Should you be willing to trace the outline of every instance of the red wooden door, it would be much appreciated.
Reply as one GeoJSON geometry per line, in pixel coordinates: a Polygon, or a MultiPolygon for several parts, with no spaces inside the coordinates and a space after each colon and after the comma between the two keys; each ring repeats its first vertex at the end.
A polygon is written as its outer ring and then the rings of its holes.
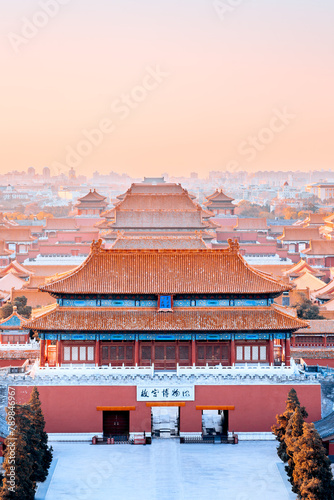
{"type": "Polygon", "coordinates": [[[220,364],[220,363],[225,366],[229,366],[229,348],[228,344],[208,343],[204,343],[200,344],[197,344],[197,366],[203,366],[207,364],[210,366],[214,366],[220,364]]]}
{"type": "Polygon", "coordinates": [[[176,355],[176,343],[155,343],[154,348],[154,367],[157,369],[176,369],[177,360],[176,355]]]}
{"type": "Polygon", "coordinates": [[[111,343],[109,344],[101,345],[101,361],[102,365],[122,366],[123,364],[126,366],[132,366],[134,363],[133,355],[134,357],[134,347],[132,344],[120,343],[111,343]]]}
{"type": "Polygon", "coordinates": [[[103,433],[105,437],[112,436],[116,436],[125,435],[129,434],[129,411],[103,411],[103,433]]]}
{"type": "Polygon", "coordinates": [[[47,348],[47,361],[49,365],[49,366],[54,367],[56,366],[56,346],[54,345],[49,345],[47,348]]]}

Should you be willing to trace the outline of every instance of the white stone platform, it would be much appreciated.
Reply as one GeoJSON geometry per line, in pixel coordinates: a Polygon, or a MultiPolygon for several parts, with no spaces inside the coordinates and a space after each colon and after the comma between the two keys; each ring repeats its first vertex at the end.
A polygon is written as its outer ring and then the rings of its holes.
{"type": "Polygon", "coordinates": [[[153,440],[152,445],[140,446],[127,445],[97,446],[82,444],[51,443],[54,449],[54,456],[57,461],[48,489],[43,486],[36,495],[36,500],[106,500],[110,498],[133,500],[202,500],[206,498],[213,498],[217,500],[291,500],[297,498],[290,491],[277,466],[280,461],[276,455],[276,442],[242,442],[237,445],[190,444],[179,444],[178,440],[170,439],[153,440]]]}

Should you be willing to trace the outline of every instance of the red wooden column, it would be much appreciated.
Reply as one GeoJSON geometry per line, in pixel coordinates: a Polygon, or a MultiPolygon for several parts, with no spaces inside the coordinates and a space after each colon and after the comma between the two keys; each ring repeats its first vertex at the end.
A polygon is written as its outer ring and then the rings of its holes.
{"type": "Polygon", "coordinates": [[[288,337],[285,342],[285,355],[286,359],[285,360],[285,364],[286,366],[290,366],[290,340],[288,337]]]}
{"type": "Polygon", "coordinates": [[[191,361],[192,365],[196,365],[196,344],[195,337],[193,334],[192,338],[191,349],[191,361]]]}
{"type": "Polygon", "coordinates": [[[57,340],[56,360],[56,364],[57,366],[61,366],[62,360],[62,344],[61,340],[57,340]]]}
{"type": "Polygon", "coordinates": [[[134,363],[139,366],[139,344],[138,335],[136,335],[135,338],[135,356],[134,363]]]}
{"type": "Polygon", "coordinates": [[[40,341],[40,367],[44,367],[45,365],[45,341],[46,340],[42,339],[40,341]]]}
{"type": "Polygon", "coordinates": [[[231,341],[231,352],[230,356],[231,360],[231,366],[234,366],[235,364],[236,353],[235,350],[235,336],[236,335],[232,334],[231,341]]]}
{"type": "Polygon", "coordinates": [[[323,339],[323,346],[326,347],[327,347],[327,334],[324,334],[323,339]]]}
{"type": "Polygon", "coordinates": [[[272,337],[272,335],[270,335],[269,346],[269,366],[274,365],[274,341],[272,337]]]}
{"type": "Polygon", "coordinates": [[[100,365],[100,343],[98,337],[95,342],[95,365],[98,366],[100,365]]]}
{"type": "Polygon", "coordinates": [[[285,340],[283,339],[280,340],[281,352],[281,363],[285,363],[285,340]]]}

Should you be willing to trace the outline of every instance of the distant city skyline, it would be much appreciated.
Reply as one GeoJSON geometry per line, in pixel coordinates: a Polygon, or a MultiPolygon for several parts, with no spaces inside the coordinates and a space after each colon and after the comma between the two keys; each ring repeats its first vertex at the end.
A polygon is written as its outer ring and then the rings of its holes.
{"type": "Polygon", "coordinates": [[[250,1],[211,1],[161,2],[125,0],[121,3],[56,0],[25,1],[15,0],[0,7],[2,89],[0,173],[34,167],[38,173],[47,165],[53,175],[74,168],[78,174],[89,176],[95,171],[125,173],[133,177],[158,176],[167,171],[173,176],[188,176],[194,171],[204,178],[210,170],[246,170],[250,172],[262,170],[325,170],[334,168],[332,139],[334,107],[334,66],[332,52],[334,37],[332,26],[334,3],[327,1],[315,3],[310,0],[250,1]]]}

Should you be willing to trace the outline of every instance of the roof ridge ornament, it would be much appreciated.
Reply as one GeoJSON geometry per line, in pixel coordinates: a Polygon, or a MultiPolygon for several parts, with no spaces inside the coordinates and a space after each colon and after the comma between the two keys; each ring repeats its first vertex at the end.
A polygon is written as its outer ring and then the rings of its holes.
{"type": "Polygon", "coordinates": [[[96,240],[98,241],[93,240],[91,244],[91,253],[94,254],[98,254],[100,251],[102,244],[102,239],[96,240]]]}
{"type": "Polygon", "coordinates": [[[233,239],[229,238],[228,240],[229,248],[229,252],[232,253],[236,254],[239,253],[239,248],[240,246],[238,241],[236,238],[233,242],[233,239]]]}

